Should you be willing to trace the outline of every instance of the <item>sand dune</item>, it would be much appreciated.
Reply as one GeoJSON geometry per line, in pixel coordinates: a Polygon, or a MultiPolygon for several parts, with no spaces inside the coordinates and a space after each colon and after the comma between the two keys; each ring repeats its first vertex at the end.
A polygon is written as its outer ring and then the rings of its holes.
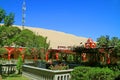
{"type": "MultiPolygon", "coordinates": [[[[59,45],[60,46],[65,46],[67,48],[69,46],[76,46],[80,45],[81,41],[83,44],[87,41],[88,38],[75,36],[76,35],[69,34],[62,32],[51,30],[40,28],[26,27],[24,28],[29,29],[36,33],[36,34],[41,35],[45,37],[48,37],[48,41],[50,41],[50,48],[55,49],[57,49],[59,45]]],[[[21,26],[18,27],[23,28],[21,26]]]]}

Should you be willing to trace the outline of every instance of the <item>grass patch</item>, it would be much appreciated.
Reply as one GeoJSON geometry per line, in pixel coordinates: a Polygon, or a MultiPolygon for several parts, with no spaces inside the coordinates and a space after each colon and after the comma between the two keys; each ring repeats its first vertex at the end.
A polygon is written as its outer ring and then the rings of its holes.
{"type": "Polygon", "coordinates": [[[29,79],[22,75],[12,74],[8,76],[6,75],[2,75],[2,80],[29,80],[29,79]]]}

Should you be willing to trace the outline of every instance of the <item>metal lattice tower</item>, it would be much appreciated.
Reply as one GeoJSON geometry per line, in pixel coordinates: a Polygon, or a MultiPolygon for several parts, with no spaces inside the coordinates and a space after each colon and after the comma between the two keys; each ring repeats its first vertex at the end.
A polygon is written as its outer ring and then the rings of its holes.
{"type": "Polygon", "coordinates": [[[23,0],[22,9],[22,29],[24,29],[25,21],[25,17],[26,13],[25,15],[26,8],[26,5],[25,0],[23,0]]]}

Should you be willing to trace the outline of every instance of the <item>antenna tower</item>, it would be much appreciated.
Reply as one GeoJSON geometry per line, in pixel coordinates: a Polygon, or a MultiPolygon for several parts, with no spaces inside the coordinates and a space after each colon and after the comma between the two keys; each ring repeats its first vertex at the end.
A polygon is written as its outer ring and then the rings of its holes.
{"type": "Polygon", "coordinates": [[[22,29],[24,29],[25,21],[25,17],[26,13],[25,15],[26,8],[26,5],[25,0],[23,0],[22,9],[22,29]]]}

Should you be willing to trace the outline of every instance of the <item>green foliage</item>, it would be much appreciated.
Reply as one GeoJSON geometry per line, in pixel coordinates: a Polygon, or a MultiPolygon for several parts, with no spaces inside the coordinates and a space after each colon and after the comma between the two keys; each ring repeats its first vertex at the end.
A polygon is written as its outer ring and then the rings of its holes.
{"type": "Polygon", "coordinates": [[[36,35],[31,31],[27,29],[23,29],[25,30],[22,30],[20,34],[15,37],[15,40],[16,38],[15,44],[23,47],[26,47],[26,50],[24,52],[28,54],[32,54],[34,56],[38,55],[40,57],[44,59],[44,56],[49,47],[49,44],[47,42],[47,38],[42,37],[44,36],[36,35]],[[42,48],[44,50],[42,53],[42,48]]]}
{"type": "Polygon", "coordinates": [[[115,59],[119,59],[120,53],[120,39],[117,37],[108,38],[110,37],[108,36],[101,36],[101,37],[97,39],[97,46],[100,47],[104,47],[104,52],[102,53],[106,53],[104,55],[104,60],[105,58],[104,62],[106,65],[106,57],[105,57],[107,52],[107,54],[110,54],[110,56],[115,57],[117,58],[115,59]]]}
{"type": "Polygon", "coordinates": [[[91,68],[89,67],[75,67],[73,71],[71,73],[71,80],[89,80],[88,72],[89,72],[91,68]]]}
{"type": "Polygon", "coordinates": [[[5,14],[6,14],[4,9],[0,8],[0,23],[1,23],[5,16],[5,14]]]}
{"type": "Polygon", "coordinates": [[[31,53],[32,49],[28,47],[27,47],[23,50],[22,50],[21,54],[27,55],[31,55],[32,51],[31,53]]]}
{"type": "Polygon", "coordinates": [[[7,51],[5,48],[4,48],[0,48],[0,55],[1,55],[8,52],[7,51]]]}
{"type": "Polygon", "coordinates": [[[90,80],[94,80],[92,79],[97,80],[113,80],[115,76],[114,72],[108,68],[92,68],[89,73],[89,76],[90,80]]]}
{"type": "Polygon", "coordinates": [[[79,53],[79,54],[83,53],[83,51],[85,47],[83,46],[76,46],[78,47],[73,47],[73,51],[79,53]]]}
{"type": "MultiPolygon", "coordinates": [[[[27,77],[16,74],[11,74],[9,76],[5,75],[2,75],[2,80],[31,80],[27,77]]],[[[0,80],[1,80],[1,79],[0,78],[0,80]]]]}
{"type": "Polygon", "coordinates": [[[71,73],[71,75],[72,79],[70,80],[114,80],[115,76],[115,75],[114,71],[113,71],[108,68],[101,68],[97,67],[93,68],[89,67],[76,67],[71,73]]]}
{"type": "Polygon", "coordinates": [[[110,41],[110,45],[113,46],[117,46],[119,41],[119,38],[117,37],[112,37],[110,41]]]}
{"type": "Polygon", "coordinates": [[[120,39],[116,44],[116,46],[114,48],[113,53],[116,57],[119,56],[120,56],[120,39]]]}
{"type": "Polygon", "coordinates": [[[51,65],[50,68],[52,70],[65,70],[69,69],[69,66],[65,65],[54,65],[56,66],[51,65]]]}
{"type": "Polygon", "coordinates": [[[0,26],[0,47],[2,47],[4,45],[3,42],[6,37],[5,35],[5,31],[4,33],[6,27],[4,26],[0,26]]]}
{"type": "Polygon", "coordinates": [[[17,68],[18,70],[22,68],[23,60],[22,62],[22,57],[20,55],[17,62],[17,68]]]}
{"type": "Polygon", "coordinates": [[[120,65],[116,64],[112,65],[114,64],[107,66],[112,70],[117,73],[117,72],[120,73],[120,65]]]}
{"type": "Polygon", "coordinates": [[[97,46],[100,47],[106,47],[107,48],[112,46],[112,47],[116,48],[120,47],[120,39],[117,37],[112,37],[110,40],[109,36],[102,36],[98,38],[97,41],[97,46]]]}
{"type": "Polygon", "coordinates": [[[14,14],[12,13],[8,14],[10,15],[5,16],[4,21],[4,25],[9,27],[10,26],[14,23],[14,14]]]}
{"type": "Polygon", "coordinates": [[[106,47],[110,46],[110,40],[108,35],[104,36],[99,37],[101,38],[97,38],[97,43],[98,41],[97,46],[100,47],[106,47]]]}
{"type": "Polygon", "coordinates": [[[0,29],[1,33],[0,31],[0,40],[1,46],[5,46],[4,45],[8,46],[12,46],[12,44],[13,44],[15,40],[15,36],[19,34],[21,31],[19,28],[15,27],[11,27],[1,26],[0,29]]]}
{"type": "Polygon", "coordinates": [[[73,61],[74,59],[73,55],[71,54],[67,56],[67,61],[73,61]]]}
{"type": "Polygon", "coordinates": [[[17,70],[19,71],[18,73],[19,75],[22,71],[22,69],[23,61],[21,56],[19,56],[17,63],[17,70]]]}
{"type": "Polygon", "coordinates": [[[32,45],[34,36],[35,34],[31,31],[27,29],[25,29],[21,31],[20,34],[19,34],[14,38],[16,39],[15,44],[23,47],[27,46],[32,45]]]}
{"type": "MultiPolygon", "coordinates": [[[[42,50],[40,50],[40,55],[42,60],[45,58],[45,55],[48,50],[50,45],[50,41],[47,43],[47,37],[43,38],[41,41],[43,42],[41,42],[41,46],[43,48],[43,51],[42,50]]],[[[40,40],[39,41],[40,41],[40,40]]]]}
{"type": "Polygon", "coordinates": [[[26,48],[22,53],[32,54],[31,53],[34,55],[38,55],[42,57],[40,58],[44,58],[44,56],[49,47],[50,43],[51,42],[47,42],[47,37],[39,36],[41,35],[36,35],[30,30],[26,29],[20,30],[19,28],[15,27],[12,26],[12,25],[14,22],[14,14],[12,13],[8,14],[10,15],[5,15],[5,11],[2,9],[0,9],[0,23],[4,18],[4,25],[2,26],[0,26],[0,47],[7,46],[11,46],[22,47],[26,47],[26,48]],[[10,26],[12,27],[9,27],[10,26]],[[44,51],[41,51],[42,50],[44,51]]]}
{"type": "Polygon", "coordinates": [[[27,29],[21,30],[19,28],[15,27],[11,27],[1,26],[0,29],[0,47],[7,46],[15,46],[20,47],[18,46],[26,47],[26,49],[25,49],[26,51],[23,51],[23,53],[37,55],[41,56],[41,58],[45,58],[42,56],[44,56],[49,47],[50,43],[47,43],[47,38],[42,37],[44,36],[36,35],[31,31],[27,29]],[[41,51],[43,48],[43,52],[41,51]],[[32,50],[33,49],[35,50],[32,50]]]}

